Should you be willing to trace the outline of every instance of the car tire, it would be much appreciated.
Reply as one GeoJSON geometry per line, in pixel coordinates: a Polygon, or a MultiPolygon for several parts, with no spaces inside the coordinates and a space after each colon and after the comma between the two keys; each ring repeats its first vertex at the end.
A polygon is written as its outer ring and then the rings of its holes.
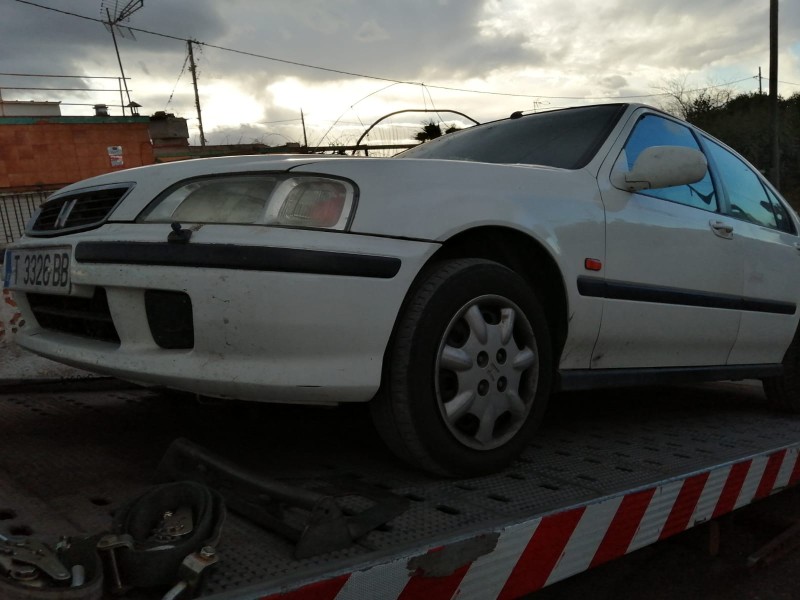
{"type": "Polygon", "coordinates": [[[769,402],[780,409],[800,414],[800,329],[798,329],[782,361],[783,371],[781,375],[763,379],[763,385],[765,394],[769,402]]]}
{"type": "Polygon", "coordinates": [[[404,306],[388,350],[382,389],[371,405],[376,428],[392,451],[405,460],[434,474],[454,477],[477,476],[502,469],[528,446],[545,410],[552,374],[551,343],[544,311],[530,286],[515,272],[495,262],[478,259],[460,259],[437,263],[422,274],[404,306]]]}

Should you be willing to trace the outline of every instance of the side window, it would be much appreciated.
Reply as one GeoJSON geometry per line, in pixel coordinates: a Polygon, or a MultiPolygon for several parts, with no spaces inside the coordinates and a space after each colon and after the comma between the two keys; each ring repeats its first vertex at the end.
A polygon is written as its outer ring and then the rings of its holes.
{"type": "Polygon", "coordinates": [[[772,203],[772,207],[776,218],[778,229],[785,232],[795,234],[796,232],[791,218],[786,207],[767,186],[767,193],[772,203]]]}
{"type": "MultiPolygon", "coordinates": [[[[759,225],[775,229],[779,229],[772,203],[758,175],[738,157],[711,140],[706,139],[709,152],[714,161],[719,176],[728,195],[730,204],[730,216],[759,225]]],[[[784,221],[787,216],[783,215],[784,221]]]]}
{"type": "MultiPolygon", "coordinates": [[[[701,151],[697,141],[689,128],[673,121],[654,115],[646,115],[638,121],[624,148],[625,157],[628,169],[632,168],[639,155],[644,149],[654,146],[679,146],[692,148],[701,151]]],[[[716,211],[718,207],[715,191],[710,175],[707,173],[701,181],[691,184],[653,190],[645,190],[638,193],[674,202],[710,211],[716,211]]]]}

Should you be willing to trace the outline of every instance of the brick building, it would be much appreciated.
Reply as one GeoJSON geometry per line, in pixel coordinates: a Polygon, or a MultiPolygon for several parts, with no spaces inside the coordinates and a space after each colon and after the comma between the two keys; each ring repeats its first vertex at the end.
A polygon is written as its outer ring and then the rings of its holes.
{"type": "Polygon", "coordinates": [[[137,116],[114,117],[108,116],[77,117],[65,116],[0,116],[0,192],[11,191],[16,192],[57,187],[93,176],[117,170],[155,163],[149,131],[150,118],[137,116]]]}

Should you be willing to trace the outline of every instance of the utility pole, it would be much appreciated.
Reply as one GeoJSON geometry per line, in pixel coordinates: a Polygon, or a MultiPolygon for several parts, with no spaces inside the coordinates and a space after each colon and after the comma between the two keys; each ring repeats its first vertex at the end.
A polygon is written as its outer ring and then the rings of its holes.
{"type": "Polygon", "coordinates": [[[778,13],[779,4],[777,0],[770,0],[770,56],[769,79],[769,98],[771,121],[772,145],[772,156],[771,183],[780,190],[780,145],[779,141],[780,129],[778,98],[778,13]]]}
{"type": "Polygon", "coordinates": [[[198,121],[199,123],[200,141],[201,147],[205,147],[206,143],[203,126],[201,109],[197,83],[196,68],[193,52],[193,40],[187,40],[188,50],[188,54],[190,65],[190,70],[192,77],[198,121]]]}
{"type": "Polygon", "coordinates": [[[758,72],[759,90],[759,95],[763,95],[762,80],[763,80],[761,67],[759,66],[758,72]]]}
{"type": "Polygon", "coordinates": [[[301,109],[301,121],[303,130],[304,140],[304,147],[308,147],[307,139],[305,122],[304,120],[304,116],[302,108],[301,109]]]}

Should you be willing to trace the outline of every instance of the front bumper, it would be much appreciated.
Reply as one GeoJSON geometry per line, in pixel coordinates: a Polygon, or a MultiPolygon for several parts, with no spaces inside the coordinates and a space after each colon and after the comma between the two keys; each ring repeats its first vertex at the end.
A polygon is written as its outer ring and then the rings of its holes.
{"type": "Polygon", "coordinates": [[[39,322],[26,292],[14,293],[27,324],[16,337],[21,346],[45,357],[77,367],[143,383],[162,385],[205,395],[275,402],[327,403],[369,400],[379,388],[385,350],[404,297],[418,271],[437,248],[437,244],[340,233],[241,226],[206,225],[195,230],[189,244],[166,244],[169,225],[113,224],[88,233],[43,240],[24,239],[16,247],[71,246],[73,259],[71,267],[72,297],[93,297],[101,287],[118,340],[93,338],[39,322]],[[166,348],[147,309],[146,295],[154,290],[184,294],[191,302],[192,347],[166,348]]]}

